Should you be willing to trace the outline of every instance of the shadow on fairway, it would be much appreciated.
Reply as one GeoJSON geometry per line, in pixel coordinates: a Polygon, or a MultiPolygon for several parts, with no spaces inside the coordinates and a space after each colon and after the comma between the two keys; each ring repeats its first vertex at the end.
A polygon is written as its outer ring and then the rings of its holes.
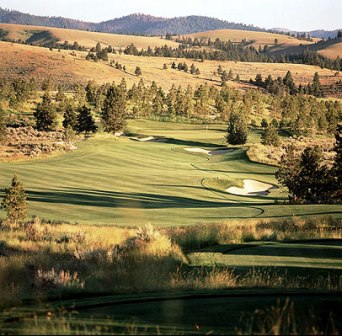
{"type": "Polygon", "coordinates": [[[126,193],[97,190],[83,189],[74,189],[70,188],[65,191],[57,190],[49,192],[33,191],[28,191],[29,198],[28,200],[32,202],[40,202],[56,204],[68,204],[84,206],[105,207],[136,208],[137,204],[144,209],[183,208],[210,208],[235,207],[246,206],[235,203],[231,203],[207,201],[184,197],[145,193],[126,193]]]}
{"type": "Polygon", "coordinates": [[[293,246],[283,245],[278,243],[274,244],[271,243],[266,245],[261,244],[259,245],[245,245],[238,244],[236,245],[232,244],[226,245],[220,245],[210,248],[206,248],[203,252],[219,253],[224,254],[244,256],[261,256],[284,257],[291,257],[295,258],[300,257],[320,259],[327,259],[331,258],[336,259],[342,259],[342,255],[341,242],[337,241],[335,245],[328,248],[318,245],[314,247],[310,246],[305,246],[305,244],[301,243],[300,246],[292,244],[293,246]]]}
{"type": "Polygon", "coordinates": [[[201,147],[214,148],[221,147],[223,146],[218,144],[212,143],[203,142],[187,140],[183,140],[172,138],[166,138],[168,137],[162,139],[165,139],[166,143],[180,146],[193,147],[201,147]]]}

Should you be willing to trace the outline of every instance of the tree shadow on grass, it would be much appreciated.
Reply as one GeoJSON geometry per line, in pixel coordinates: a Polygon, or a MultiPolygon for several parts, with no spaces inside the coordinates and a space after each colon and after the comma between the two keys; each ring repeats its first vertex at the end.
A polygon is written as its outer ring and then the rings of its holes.
{"type": "Polygon", "coordinates": [[[166,143],[174,145],[190,147],[197,147],[216,148],[221,147],[223,146],[218,144],[212,143],[204,142],[188,140],[183,140],[174,138],[170,138],[164,137],[166,138],[162,138],[166,141],[166,143]]]}
{"type": "Polygon", "coordinates": [[[97,190],[83,189],[71,189],[48,191],[28,191],[29,198],[28,200],[32,202],[39,202],[55,204],[67,204],[83,206],[106,207],[111,208],[115,207],[126,208],[134,208],[141,207],[145,209],[189,208],[224,208],[244,206],[234,203],[208,201],[185,197],[146,193],[127,193],[97,190]]]}
{"type": "Polygon", "coordinates": [[[293,246],[283,245],[278,243],[276,244],[237,244],[219,245],[204,249],[202,252],[220,253],[224,255],[253,256],[287,257],[313,259],[342,259],[341,241],[337,241],[335,247],[325,247],[317,245],[315,247],[307,246],[297,246],[293,244],[293,246]]]}

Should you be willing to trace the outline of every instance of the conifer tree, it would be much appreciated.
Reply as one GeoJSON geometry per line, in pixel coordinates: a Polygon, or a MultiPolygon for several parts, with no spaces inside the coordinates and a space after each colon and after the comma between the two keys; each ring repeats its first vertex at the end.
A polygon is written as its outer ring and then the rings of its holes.
{"type": "Polygon", "coordinates": [[[1,143],[5,140],[6,136],[7,129],[6,125],[7,121],[7,116],[3,109],[0,108],[0,143],[1,143]]]}
{"type": "Polygon", "coordinates": [[[64,115],[63,126],[65,129],[69,127],[70,127],[74,130],[77,130],[77,123],[78,125],[77,115],[74,107],[70,104],[67,105],[64,115]]]}
{"type": "Polygon", "coordinates": [[[45,131],[52,131],[56,129],[57,125],[57,118],[56,109],[54,105],[48,92],[45,92],[43,97],[42,102],[37,104],[34,114],[33,114],[36,120],[36,125],[38,130],[45,131]]]}
{"type": "Polygon", "coordinates": [[[141,68],[140,67],[136,67],[135,72],[136,76],[141,76],[142,74],[141,68]]]}
{"type": "Polygon", "coordinates": [[[314,75],[312,84],[311,89],[313,95],[317,97],[322,97],[321,85],[318,72],[317,71],[314,75]]]}
{"type": "Polygon", "coordinates": [[[227,135],[227,142],[232,145],[238,145],[245,144],[248,138],[248,129],[247,124],[244,118],[241,114],[237,113],[232,113],[230,116],[228,124],[227,135]]]}
{"type": "Polygon", "coordinates": [[[76,129],[78,133],[83,133],[87,134],[91,132],[96,134],[97,128],[97,127],[94,119],[91,112],[91,109],[84,105],[84,106],[79,108],[78,111],[77,122],[76,129]]]}
{"type": "Polygon", "coordinates": [[[12,180],[11,186],[5,189],[5,196],[1,203],[1,208],[5,209],[7,213],[7,218],[12,224],[17,225],[21,221],[25,220],[27,212],[27,205],[26,201],[27,197],[26,193],[21,182],[20,182],[15,174],[12,180]]]}
{"type": "Polygon", "coordinates": [[[279,137],[277,131],[277,130],[273,123],[270,123],[266,128],[262,134],[261,139],[261,143],[264,145],[269,145],[278,146],[280,143],[279,137]]]}
{"type": "Polygon", "coordinates": [[[103,125],[106,132],[113,133],[120,131],[126,126],[126,119],[125,121],[126,113],[126,92],[113,84],[108,90],[103,105],[101,116],[103,125]]]}

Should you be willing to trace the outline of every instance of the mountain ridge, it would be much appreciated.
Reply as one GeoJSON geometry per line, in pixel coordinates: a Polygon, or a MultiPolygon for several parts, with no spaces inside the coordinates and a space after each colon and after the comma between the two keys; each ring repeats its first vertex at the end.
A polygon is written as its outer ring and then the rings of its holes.
{"type": "MultiPolygon", "coordinates": [[[[39,26],[47,26],[59,28],[75,29],[108,33],[112,33],[142,35],[149,35],[153,36],[170,34],[175,35],[183,35],[205,31],[223,29],[232,29],[265,32],[272,31],[288,33],[298,33],[298,32],[283,28],[266,29],[251,25],[226,21],[211,17],[194,15],[169,18],[159,17],[140,13],[136,13],[121,17],[97,23],[62,17],[60,16],[40,16],[22,12],[15,10],[4,9],[0,7],[0,23],[4,23],[21,24],[39,26]]],[[[335,37],[339,29],[332,31],[318,30],[307,32],[312,37],[324,38],[335,37]]]]}

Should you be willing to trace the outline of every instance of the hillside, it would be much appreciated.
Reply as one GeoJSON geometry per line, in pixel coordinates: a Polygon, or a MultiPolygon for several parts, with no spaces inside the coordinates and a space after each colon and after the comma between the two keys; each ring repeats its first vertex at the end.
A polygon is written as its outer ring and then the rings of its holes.
{"type": "Polygon", "coordinates": [[[5,10],[0,7],[0,23],[6,23],[56,27],[61,28],[77,29],[95,31],[114,33],[136,34],[141,35],[164,35],[168,33],[179,35],[214,29],[236,29],[256,31],[264,31],[264,29],[240,23],[235,23],[208,17],[200,16],[177,17],[168,19],[149,15],[139,14],[134,14],[98,23],[94,23],[59,17],[36,16],[16,11],[5,10]]]}
{"type": "Polygon", "coordinates": [[[257,32],[236,30],[226,29],[221,30],[217,30],[201,32],[188,35],[194,38],[205,39],[209,39],[214,40],[218,38],[224,41],[240,42],[245,39],[253,46],[257,48],[260,46],[263,47],[266,45],[275,49],[283,49],[286,47],[304,45],[308,45],[314,43],[304,40],[300,40],[294,37],[285,35],[266,32],[257,32]],[[276,38],[278,40],[278,44],[276,47],[275,42],[276,38]]]}
{"type": "Polygon", "coordinates": [[[268,47],[268,54],[278,56],[282,54],[293,54],[303,52],[307,49],[313,51],[318,51],[321,55],[331,59],[336,59],[337,56],[342,57],[342,46],[341,39],[333,39],[325,41],[315,38],[312,42],[305,40],[298,39],[294,37],[286,35],[266,32],[258,32],[235,30],[228,30],[219,30],[209,31],[186,35],[193,38],[214,40],[218,38],[224,41],[240,42],[244,39],[257,49],[260,47],[263,48],[266,44],[268,47]],[[276,45],[274,40],[278,40],[276,45]]]}
{"type": "Polygon", "coordinates": [[[116,48],[123,48],[133,43],[138,48],[147,48],[149,45],[151,48],[164,46],[166,44],[174,48],[178,46],[178,43],[166,40],[156,37],[143,37],[139,36],[103,33],[83,31],[81,30],[55,28],[47,27],[20,25],[8,24],[0,24],[0,28],[8,32],[7,38],[25,41],[28,43],[48,44],[55,41],[63,43],[67,40],[71,44],[76,41],[80,45],[89,48],[94,47],[99,42],[104,46],[111,45],[116,48]]]}
{"type": "MultiPolygon", "coordinates": [[[[127,72],[119,71],[105,62],[85,61],[86,52],[76,52],[76,57],[69,51],[61,50],[61,53],[56,50],[51,51],[46,48],[4,42],[0,42],[0,78],[36,78],[41,83],[46,77],[50,77],[60,84],[71,84],[77,81],[86,82],[93,79],[100,83],[118,81],[125,78],[129,86],[138,82],[141,77],[135,76],[134,71],[138,65],[142,70],[142,77],[147,85],[154,81],[165,89],[169,88],[172,84],[185,86],[189,84],[196,85],[206,82],[211,85],[221,85],[221,80],[219,76],[213,74],[220,63],[224,69],[233,71],[234,75],[239,74],[242,81],[248,81],[259,73],[263,74],[264,79],[269,73],[274,77],[280,76],[284,77],[287,71],[291,71],[296,82],[306,84],[312,81],[314,73],[318,71],[323,84],[330,84],[342,79],[340,75],[336,77],[334,71],[317,67],[297,64],[269,63],[231,62],[210,61],[202,62],[183,59],[156,57],[141,57],[125,55],[110,54],[110,60],[114,60],[126,66],[127,72]],[[190,66],[193,62],[200,71],[200,76],[194,76],[189,73],[171,69],[172,62],[185,62],[190,66]],[[162,69],[164,62],[168,67],[167,71],[162,69]]],[[[227,85],[243,88],[250,84],[229,81],[227,85]]]]}

